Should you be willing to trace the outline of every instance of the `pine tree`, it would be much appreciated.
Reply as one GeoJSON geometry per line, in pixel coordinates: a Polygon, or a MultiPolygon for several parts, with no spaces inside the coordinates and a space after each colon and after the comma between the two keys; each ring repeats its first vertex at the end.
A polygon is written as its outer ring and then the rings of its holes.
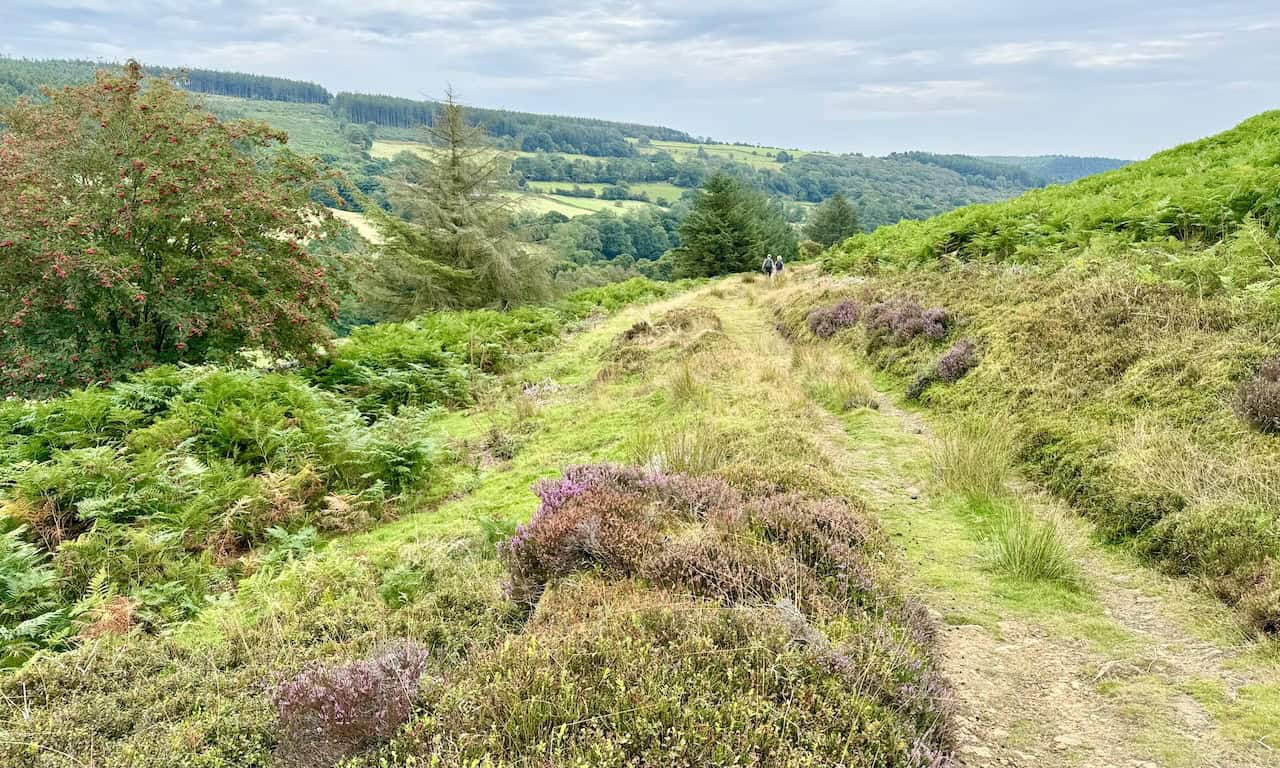
{"type": "Polygon", "coordinates": [[[806,237],[828,248],[862,231],[855,209],[843,195],[836,194],[817,207],[811,215],[805,227],[806,237]]]}
{"type": "Polygon", "coordinates": [[[394,214],[373,210],[370,217],[384,241],[379,250],[372,298],[391,316],[408,317],[428,310],[446,307],[506,306],[549,298],[552,287],[547,260],[524,250],[509,226],[509,200],[500,194],[499,182],[507,176],[504,158],[488,145],[482,128],[468,125],[461,105],[450,91],[426,137],[434,148],[431,158],[416,158],[392,184],[388,197],[393,202],[394,214]]]}

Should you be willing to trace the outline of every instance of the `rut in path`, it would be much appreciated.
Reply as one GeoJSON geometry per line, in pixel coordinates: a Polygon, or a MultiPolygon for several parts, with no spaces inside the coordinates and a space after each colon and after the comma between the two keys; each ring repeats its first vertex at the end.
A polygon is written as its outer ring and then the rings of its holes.
{"type": "MultiPolygon", "coordinates": [[[[1250,691],[1280,691],[1280,671],[1239,636],[1221,629],[1234,624],[1221,604],[1181,583],[1090,543],[1080,520],[1065,521],[1089,587],[1078,600],[1038,607],[1004,597],[1008,585],[985,569],[973,530],[945,500],[930,497],[930,429],[921,418],[903,411],[881,392],[879,410],[864,409],[842,419],[823,411],[811,428],[903,549],[910,573],[908,585],[945,624],[941,639],[945,668],[957,694],[959,757],[965,766],[1148,768],[1152,766],[1280,767],[1280,737],[1250,718],[1250,691]]],[[[715,304],[729,334],[789,366],[791,348],[775,335],[765,309],[728,299],[715,304]]],[[[1039,514],[1063,516],[1053,501],[1040,494],[1031,504],[1039,514]]]]}

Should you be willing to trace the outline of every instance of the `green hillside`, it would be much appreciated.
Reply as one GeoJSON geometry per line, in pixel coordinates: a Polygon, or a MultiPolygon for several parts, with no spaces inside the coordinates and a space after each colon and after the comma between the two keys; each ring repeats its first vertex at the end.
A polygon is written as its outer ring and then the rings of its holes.
{"type": "MultiPolygon", "coordinates": [[[[847,294],[855,302],[889,294],[944,308],[973,347],[963,355],[974,372],[959,376],[926,345],[905,354],[878,349],[861,327],[846,339],[927,406],[957,418],[1009,424],[1023,468],[1093,521],[1100,536],[1132,548],[1172,572],[1194,575],[1242,611],[1256,629],[1280,629],[1280,384],[1280,238],[1280,111],[1261,114],[1221,134],[1159,153],[1146,161],[997,204],[966,207],[921,222],[908,222],[849,239],[825,255],[828,272],[865,274],[864,286],[847,294]]],[[[790,307],[790,322],[800,327],[815,297],[790,307]]]]}
{"type": "MultiPolygon", "coordinates": [[[[998,158],[999,162],[965,156],[912,152],[874,157],[697,140],[684,131],[665,127],[578,117],[544,115],[476,107],[469,109],[470,120],[486,129],[499,149],[513,153],[515,180],[562,185],[662,185],[686,190],[698,188],[711,173],[727,172],[780,199],[808,204],[822,202],[839,191],[857,207],[862,225],[868,230],[905,219],[923,218],[964,205],[1003,200],[1038,186],[1124,162],[1086,158],[998,158]]],[[[294,149],[327,157],[350,176],[355,185],[377,197],[386,161],[421,140],[421,126],[430,123],[439,108],[439,102],[355,93],[330,94],[314,83],[227,72],[148,67],[155,74],[184,77],[184,87],[202,96],[209,109],[223,119],[241,117],[262,120],[289,133],[294,149]]],[[[87,81],[101,64],[84,61],[0,59],[0,104],[10,103],[19,96],[37,96],[41,84],[58,86],[87,81]]],[[[584,209],[583,201],[554,194],[557,210],[584,209]]],[[[547,208],[535,199],[525,209],[547,208]]],[[[667,193],[661,196],[672,203],[681,195],[667,193]]],[[[616,194],[643,202],[639,194],[616,194]]]]}

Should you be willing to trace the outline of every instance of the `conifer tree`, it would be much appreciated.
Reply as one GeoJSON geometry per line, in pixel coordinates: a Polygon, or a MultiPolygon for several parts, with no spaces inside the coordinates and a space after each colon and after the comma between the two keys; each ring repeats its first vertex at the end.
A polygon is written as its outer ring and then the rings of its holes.
{"type": "Polygon", "coordinates": [[[678,277],[704,277],[756,269],[768,253],[792,260],[797,252],[797,239],[778,206],[769,202],[763,194],[749,188],[727,174],[719,173],[708,179],[679,230],[681,246],[673,252],[674,274],[678,277]]]}
{"type": "Polygon", "coordinates": [[[810,216],[804,230],[807,238],[821,244],[824,248],[828,248],[862,231],[855,209],[843,195],[838,193],[817,207],[810,216]]]}
{"type": "Polygon", "coordinates": [[[507,176],[504,158],[489,146],[482,128],[466,124],[464,109],[450,90],[427,133],[433,149],[429,158],[420,156],[407,163],[389,191],[394,213],[371,209],[371,220],[383,240],[377,257],[372,297],[389,316],[408,317],[433,309],[448,307],[506,306],[549,298],[552,289],[547,260],[524,249],[510,228],[509,199],[501,195],[500,182],[507,176]]]}

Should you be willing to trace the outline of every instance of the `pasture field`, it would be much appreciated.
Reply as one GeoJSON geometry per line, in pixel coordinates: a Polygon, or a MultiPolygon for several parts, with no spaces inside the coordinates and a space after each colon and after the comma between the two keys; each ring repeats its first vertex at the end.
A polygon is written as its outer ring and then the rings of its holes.
{"type": "MultiPolygon", "coordinates": [[[[669,141],[652,141],[647,151],[651,152],[660,150],[668,152],[674,157],[682,160],[696,157],[700,147],[710,157],[743,163],[758,168],[780,169],[783,164],[778,162],[774,158],[779,151],[784,151],[779,148],[731,144],[703,144],[669,141]]],[[[811,153],[808,150],[786,150],[794,159],[811,153]]]]}
{"type": "MultiPolygon", "coordinates": [[[[671,202],[679,200],[682,195],[689,190],[669,183],[653,182],[628,184],[629,189],[635,193],[645,193],[651,201],[656,201],[661,198],[671,202]]],[[[570,189],[576,186],[586,189],[593,189],[598,194],[610,185],[603,183],[588,183],[529,181],[527,185],[528,189],[535,192],[550,194],[556,189],[570,189]]]]}

